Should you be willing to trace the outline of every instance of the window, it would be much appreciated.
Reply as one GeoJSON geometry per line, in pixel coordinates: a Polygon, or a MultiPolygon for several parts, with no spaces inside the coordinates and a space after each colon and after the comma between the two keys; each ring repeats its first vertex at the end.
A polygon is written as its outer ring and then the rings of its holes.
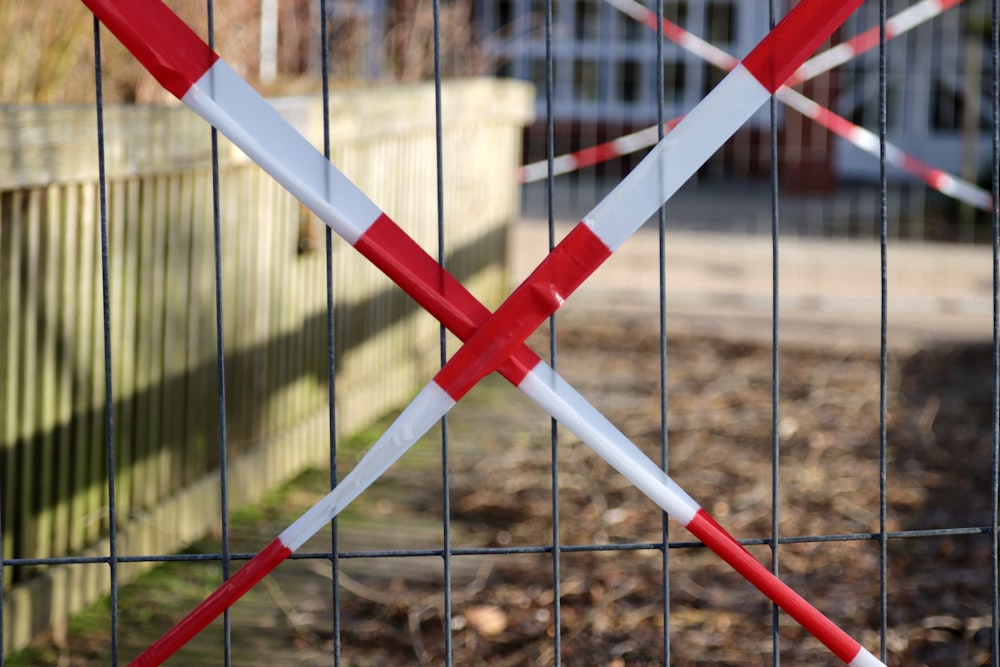
{"type": "Polygon", "coordinates": [[[665,2],[663,6],[663,12],[664,18],[678,25],[686,27],[688,20],[688,2],[665,2]]]}
{"type": "Polygon", "coordinates": [[[735,5],[731,2],[713,2],[707,5],[706,20],[706,40],[713,44],[727,44],[735,41],[736,13],[735,5]]]}
{"type": "Polygon", "coordinates": [[[599,66],[597,62],[592,60],[584,60],[575,62],[574,67],[574,78],[573,85],[574,97],[579,100],[588,101],[595,101],[599,99],[599,66]]]}
{"type": "MultiPolygon", "coordinates": [[[[949,132],[962,132],[966,122],[965,115],[971,111],[967,107],[968,100],[963,92],[955,89],[940,78],[934,77],[932,81],[930,97],[931,110],[931,128],[936,131],[949,132]]],[[[978,110],[972,111],[976,115],[975,126],[978,131],[989,132],[992,127],[987,111],[989,107],[989,101],[984,99],[980,101],[978,110]]],[[[973,96],[973,105],[977,101],[973,96]]]]}
{"type": "Polygon", "coordinates": [[[687,65],[683,62],[664,62],[664,93],[665,101],[669,103],[675,103],[683,100],[687,81],[687,65]]]}
{"type": "Polygon", "coordinates": [[[637,102],[640,98],[641,92],[641,70],[638,62],[629,60],[618,63],[617,69],[620,94],[619,99],[624,102],[629,103],[637,102]]]}
{"type": "Polygon", "coordinates": [[[591,39],[598,39],[600,36],[600,29],[601,25],[600,16],[600,4],[601,0],[576,0],[575,9],[574,35],[577,40],[591,39]]]}
{"type": "Polygon", "coordinates": [[[726,72],[716,66],[705,63],[702,67],[703,72],[701,96],[704,97],[716,87],[723,79],[726,75],[726,72]]]}
{"type": "Polygon", "coordinates": [[[617,40],[632,43],[640,41],[642,37],[648,35],[649,31],[647,27],[643,25],[631,18],[620,14],[616,14],[615,19],[615,36],[617,40]]]}

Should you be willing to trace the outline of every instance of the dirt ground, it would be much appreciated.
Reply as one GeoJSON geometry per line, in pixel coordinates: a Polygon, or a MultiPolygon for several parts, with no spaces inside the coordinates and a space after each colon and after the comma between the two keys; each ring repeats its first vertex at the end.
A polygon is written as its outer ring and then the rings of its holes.
{"type": "MultiPolygon", "coordinates": [[[[887,510],[889,531],[986,526],[989,522],[990,456],[990,352],[987,345],[927,349],[889,359],[887,510]]],[[[879,511],[879,373],[876,353],[794,348],[781,351],[779,531],[782,536],[831,535],[877,532],[879,511]]],[[[771,475],[771,350],[754,344],[685,338],[672,340],[668,350],[669,464],[673,477],[739,538],[770,535],[771,475]]],[[[986,665],[989,651],[989,538],[983,534],[890,540],[888,550],[887,644],[893,665],[986,665]]],[[[565,664],[659,664],[663,656],[663,555],[658,549],[565,553],[560,561],[562,657],[565,664]]],[[[669,634],[672,665],[771,665],[771,606],[706,549],[678,548],[669,552],[669,634]]],[[[491,560],[482,575],[456,588],[455,612],[460,620],[453,651],[458,664],[552,664],[551,557],[538,554],[491,560]]],[[[547,428],[508,432],[500,415],[492,437],[522,447],[495,447],[470,469],[456,465],[451,500],[455,521],[489,546],[551,544],[552,520],[547,428]]],[[[562,323],[559,336],[560,369],[639,444],[654,453],[660,441],[658,338],[649,318],[562,323]]],[[[559,443],[560,537],[563,545],[654,543],[661,541],[662,516],[621,477],[569,436],[559,443]]],[[[865,540],[782,545],[779,570],[788,582],[877,653],[879,620],[879,544],[865,540]]],[[[368,647],[364,662],[391,664],[401,661],[441,663],[441,602],[433,584],[420,590],[401,580],[394,596],[356,596],[343,612],[344,628],[379,617],[407,632],[346,630],[345,640],[368,647]]],[[[779,616],[782,662],[798,665],[840,664],[784,615],[779,616]]],[[[687,543],[691,536],[672,525],[669,540],[687,543]]],[[[771,558],[767,547],[754,547],[759,559],[771,558]]]]}
{"type": "MultiPolygon", "coordinates": [[[[990,664],[990,536],[980,529],[990,523],[991,456],[991,350],[987,343],[939,344],[890,354],[887,387],[886,511],[889,531],[972,530],[889,539],[887,551],[886,645],[890,665],[977,666],[990,664]]],[[[653,504],[563,429],[558,437],[560,648],[564,665],[662,665],[668,640],[670,665],[772,665],[772,608],[766,600],[674,522],[666,522],[671,550],[662,550],[664,518],[653,504]]],[[[452,548],[486,552],[452,556],[452,648],[455,665],[548,665],[554,664],[553,523],[550,421],[498,378],[491,378],[456,407],[448,424],[452,548]],[[521,548],[518,554],[488,553],[490,547],[521,548]]],[[[338,548],[353,555],[339,561],[339,648],[345,665],[443,664],[445,650],[442,557],[426,553],[442,547],[441,447],[439,433],[429,435],[342,517],[338,548]],[[410,557],[373,557],[384,549],[409,549],[410,557]]],[[[868,535],[879,530],[879,368],[877,350],[830,344],[820,348],[789,344],[780,353],[778,526],[781,537],[868,535]]],[[[771,533],[772,479],[771,349],[767,344],[679,334],[668,344],[668,457],[671,476],[739,539],[767,538],[771,533]]],[[[659,457],[661,436],[658,320],[638,312],[614,317],[565,317],[558,322],[558,368],[571,382],[651,456],[659,457]]],[[[334,592],[328,560],[309,558],[285,563],[232,611],[233,665],[332,665],[334,592]]],[[[782,544],[778,568],[783,579],[878,655],[880,619],[879,543],[871,538],[782,544]]],[[[175,563],[121,592],[121,658],[129,659],[211,590],[218,581],[218,563],[175,563]]],[[[326,471],[306,475],[265,505],[235,521],[233,551],[255,552],[326,490],[326,471]]],[[[37,651],[26,664],[108,664],[107,629],[77,622],[66,646],[37,651]]],[[[783,613],[778,618],[782,665],[841,664],[783,613]]],[[[221,664],[220,629],[210,627],[174,663],[221,664]]],[[[305,553],[330,550],[328,533],[306,545],[305,553]]],[[[770,547],[755,544],[749,550],[768,564],[770,547]]],[[[547,350],[545,335],[532,339],[534,350],[547,350]]],[[[210,541],[196,548],[218,550],[210,541]]]]}

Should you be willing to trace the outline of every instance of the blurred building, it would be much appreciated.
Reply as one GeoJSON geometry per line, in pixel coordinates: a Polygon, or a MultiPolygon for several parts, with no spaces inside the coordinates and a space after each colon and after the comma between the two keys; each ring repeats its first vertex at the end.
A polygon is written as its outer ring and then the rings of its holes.
{"type": "MultiPolygon", "coordinates": [[[[990,153],[989,8],[984,0],[973,0],[951,9],[888,44],[888,139],[934,166],[974,179],[990,153]]],[[[552,106],[557,154],[611,139],[655,123],[658,116],[657,82],[659,63],[656,32],[601,0],[551,0],[552,106]]],[[[532,81],[538,88],[539,122],[526,133],[527,160],[540,159],[545,155],[546,67],[546,0],[474,0],[474,16],[479,43],[493,74],[532,81]]],[[[776,118],[782,179],[788,188],[805,192],[826,191],[842,180],[878,178],[878,160],[843,142],[796,113],[778,107],[776,118]]],[[[757,0],[669,0],[663,3],[663,16],[731,54],[742,57],[760,40],[770,26],[768,3],[757,0]]],[[[878,129],[879,57],[878,48],[799,88],[812,99],[870,130],[878,129]]],[[[692,109],[724,74],[671,42],[663,43],[663,118],[671,119],[692,109]]],[[[750,176],[766,173],[770,165],[770,112],[764,107],[732,142],[702,170],[703,175],[750,176]]],[[[867,2],[838,33],[837,42],[878,25],[878,6],[867,2]]],[[[889,0],[890,16],[913,4],[908,0],[889,0]]],[[[605,169],[626,170],[638,159],[633,156],[605,169]]],[[[779,14],[788,8],[779,2],[779,14]]]]}

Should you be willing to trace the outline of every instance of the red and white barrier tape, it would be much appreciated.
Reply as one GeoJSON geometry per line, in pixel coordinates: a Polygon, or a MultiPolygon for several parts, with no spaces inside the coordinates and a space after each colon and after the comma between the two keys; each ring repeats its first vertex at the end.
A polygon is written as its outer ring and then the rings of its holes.
{"type": "MultiPolygon", "coordinates": [[[[489,316],[487,311],[321,156],[318,164],[310,155],[316,152],[163,5],[155,0],[144,3],[121,0],[83,0],[171,91],[208,119],[318,213],[332,227],[376,263],[391,265],[382,268],[464,339],[489,316]]],[[[654,464],[519,341],[509,341],[487,366],[497,368],[566,424],[662,506],[718,552],[778,603],[800,615],[818,614],[751,557],[654,464]]],[[[397,428],[390,430],[333,493],[287,530],[133,664],[159,664],[299,546],[378,476],[417,437],[413,434],[438,420],[427,416],[455,404],[451,394],[428,387],[401,416],[397,428]]],[[[825,632],[838,655],[855,652],[854,665],[882,664],[864,661],[867,653],[840,631],[813,620],[814,631],[825,632]]],[[[749,65],[759,74],[771,61],[764,51],[749,65]]],[[[582,266],[566,258],[554,266],[582,266]]],[[[787,53],[782,44],[772,44],[769,49],[787,53]]],[[[745,89],[746,85],[731,84],[732,93],[745,89]]],[[[611,230],[597,224],[613,239],[611,230]]],[[[763,76],[764,87],[773,77],[763,76]]]]}
{"type": "MultiPolygon", "coordinates": [[[[922,162],[890,142],[886,142],[886,162],[922,180],[934,189],[948,196],[989,213],[993,208],[993,198],[989,192],[968,181],[922,162]]],[[[777,99],[864,151],[875,156],[881,156],[880,142],[876,134],[849,121],[791,88],[783,88],[776,93],[777,99]]]]}
{"type": "MultiPolygon", "coordinates": [[[[875,27],[808,60],[776,94],[779,100],[869,154],[880,157],[880,146],[876,135],[790,88],[794,84],[807,81],[869,50],[878,44],[879,28],[875,27]]],[[[924,163],[888,141],[886,157],[887,162],[919,178],[933,188],[946,195],[985,211],[992,211],[993,202],[990,193],[975,184],[924,163]]],[[[561,175],[604,161],[623,156],[654,145],[659,138],[656,125],[620,138],[572,153],[556,157],[553,162],[553,175],[561,175]]],[[[727,71],[736,65],[737,59],[664,18],[664,35],[693,54],[727,71]]],[[[887,19],[886,27],[887,39],[900,35],[957,4],[963,0],[924,0],[887,19]]],[[[614,7],[655,30],[657,18],[655,13],[634,0],[607,0],[614,7]]],[[[548,173],[547,160],[524,165],[519,172],[521,183],[529,183],[544,179],[548,173]]],[[[677,124],[680,118],[664,123],[667,131],[677,124]]]]}
{"type": "MultiPolygon", "coordinates": [[[[584,218],[449,361],[371,450],[384,446],[386,458],[395,457],[431,427],[484,376],[498,367],[575,289],[633,233],[753,114],[797,67],[861,2],[806,0],[795,7],[775,29],[636,167],[591,213],[584,218]]],[[[883,664],[807,602],[782,583],[727,534],[700,508],[686,522],[682,514],[674,517],[815,636],[847,665],[863,666],[883,664]]],[[[338,507],[331,503],[308,520],[326,518],[338,507]]],[[[292,525],[286,539],[300,540],[300,528],[292,525]]],[[[373,461],[372,472],[381,472],[373,461]]]]}
{"type": "MultiPolygon", "coordinates": [[[[887,141],[886,148],[886,162],[919,178],[939,192],[985,211],[991,211],[993,204],[992,195],[977,185],[926,164],[887,141]]],[[[853,123],[791,88],[787,82],[775,94],[778,100],[816,122],[860,149],[873,155],[880,157],[880,142],[875,134],[853,123]]],[[[798,68],[792,78],[798,84],[819,75],[877,45],[880,29],[876,27],[811,59],[798,68]]],[[[666,19],[662,19],[664,36],[693,54],[722,69],[729,70],[736,65],[736,59],[721,49],[705,41],[666,19]]],[[[962,1],[960,0],[925,0],[889,18],[886,23],[886,38],[898,36],[962,1]]],[[[605,0],[611,5],[654,30],[657,24],[657,15],[636,0],[605,0]]]]}
{"type": "MultiPolygon", "coordinates": [[[[786,83],[789,88],[835,68],[878,46],[880,39],[880,27],[876,26],[842,43],[837,45],[810,59],[799,68],[786,83]]],[[[964,0],[922,0],[888,18],[885,27],[885,38],[888,40],[900,35],[935,17],[951,7],[959,4],[964,0]]]]}
{"type": "MultiPolygon", "coordinates": [[[[561,175],[616,158],[624,156],[655,145],[659,140],[659,132],[655,125],[607,142],[556,157],[553,161],[553,176],[561,175]]],[[[521,183],[531,183],[545,179],[548,174],[548,160],[543,160],[523,165],[518,171],[518,178],[521,183]]],[[[683,119],[681,117],[664,122],[664,131],[669,132],[683,119]]]]}

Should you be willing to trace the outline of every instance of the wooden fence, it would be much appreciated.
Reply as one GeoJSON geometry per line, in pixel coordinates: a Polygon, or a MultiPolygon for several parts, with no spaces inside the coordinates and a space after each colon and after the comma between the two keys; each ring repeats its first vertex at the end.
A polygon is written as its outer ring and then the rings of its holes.
{"type": "MultiPolygon", "coordinates": [[[[0,108],[0,512],[4,560],[108,555],[108,518],[96,122],[93,108],[0,108]]],[[[169,553],[203,534],[219,522],[219,467],[214,256],[209,127],[183,108],[110,107],[105,110],[114,430],[120,556],[169,553]]],[[[329,455],[324,227],[236,149],[222,141],[219,177],[230,501],[235,508],[329,455]]],[[[533,93],[522,84],[484,80],[445,83],[443,98],[443,172],[447,267],[488,304],[496,305],[503,292],[506,226],[517,213],[520,131],[532,114],[533,93]]],[[[335,238],[333,256],[338,431],[349,434],[398,404],[429,378],[438,362],[438,325],[343,242],[335,238]]],[[[425,247],[435,253],[437,212],[433,88],[417,86],[336,94],[331,101],[332,161],[425,247]]],[[[44,628],[60,632],[69,614],[108,591],[109,565],[95,564],[4,566],[5,650],[16,649],[44,628]]],[[[294,98],[275,103],[317,146],[322,140],[322,117],[319,99],[294,98]]],[[[126,580],[141,566],[123,564],[118,570],[126,580]]]]}

